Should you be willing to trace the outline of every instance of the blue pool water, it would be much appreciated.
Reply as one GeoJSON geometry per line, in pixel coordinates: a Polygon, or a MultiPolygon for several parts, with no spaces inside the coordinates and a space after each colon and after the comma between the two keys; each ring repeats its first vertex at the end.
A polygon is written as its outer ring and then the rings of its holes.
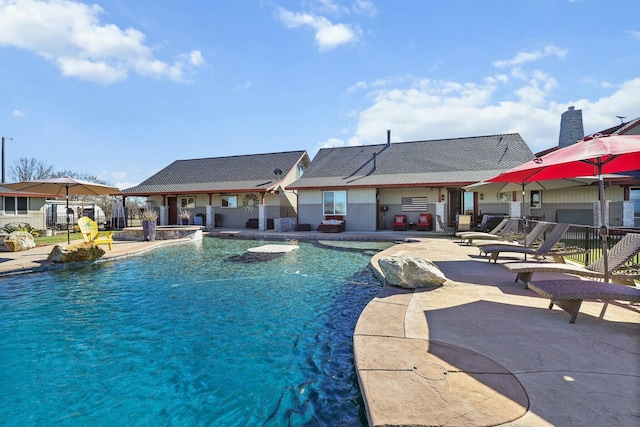
{"type": "Polygon", "coordinates": [[[369,268],[370,256],[391,244],[366,242],[299,242],[300,249],[267,261],[241,258],[247,248],[273,242],[205,238],[202,242],[163,248],[135,258],[27,275],[0,278],[0,425],[113,426],[265,426],[366,426],[366,417],[353,364],[352,332],[360,312],[382,287],[369,268]]]}

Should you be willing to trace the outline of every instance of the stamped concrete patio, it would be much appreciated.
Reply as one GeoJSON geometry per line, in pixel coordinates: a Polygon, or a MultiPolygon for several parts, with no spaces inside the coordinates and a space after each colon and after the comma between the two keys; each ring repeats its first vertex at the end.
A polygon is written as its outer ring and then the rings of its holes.
{"type": "MultiPolygon", "coordinates": [[[[639,426],[640,419],[640,307],[621,303],[610,304],[603,318],[598,318],[603,303],[585,301],[575,324],[569,323],[569,315],[560,309],[547,310],[548,300],[514,282],[515,277],[500,266],[479,257],[477,248],[458,244],[454,239],[427,233],[342,233],[330,235],[315,232],[281,233],[240,230],[222,230],[219,232],[246,238],[292,239],[416,241],[396,245],[371,259],[374,269],[380,256],[402,252],[431,259],[447,277],[445,284],[437,289],[411,291],[388,286],[365,308],[355,328],[354,347],[356,366],[371,426],[618,426],[639,426]]],[[[51,247],[44,246],[23,252],[0,253],[0,275],[42,269],[51,247]]],[[[149,242],[117,241],[104,257],[109,259],[132,255],[161,245],[183,243],[190,239],[149,242]]],[[[564,277],[554,273],[540,273],[536,279],[564,277]]]]}

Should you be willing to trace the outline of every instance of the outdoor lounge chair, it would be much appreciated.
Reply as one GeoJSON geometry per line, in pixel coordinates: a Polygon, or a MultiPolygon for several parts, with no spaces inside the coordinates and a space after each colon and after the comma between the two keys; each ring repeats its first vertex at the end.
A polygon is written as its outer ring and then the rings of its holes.
{"type": "Polygon", "coordinates": [[[529,283],[529,288],[541,295],[551,300],[549,309],[556,305],[571,315],[570,323],[574,323],[576,319],[583,300],[588,299],[596,299],[606,302],[599,318],[603,317],[609,301],[614,300],[636,302],[640,302],[640,290],[634,287],[591,280],[569,279],[565,280],[546,280],[529,283]]]}
{"type": "Polygon", "coordinates": [[[472,242],[472,244],[480,249],[481,253],[484,253],[483,248],[485,246],[500,244],[502,245],[517,246],[532,247],[539,243],[538,240],[552,223],[542,221],[537,223],[529,233],[519,235],[520,239],[515,239],[516,235],[512,235],[509,240],[505,240],[498,242],[494,240],[481,239],[472,242]]]}
{"type": "Polygon", "coordinates": [[[454,233],[454,228],[450,226],[448,226],[444,224],[441,216],[440,215],[436,215],[436,219],[439,227],[439,230],[440,234],[451,235],[455,234],[454,233]]]}
{"type": "Polygon", "coordinates": [[[460,237],[462,242],[466,241],[468,245],[472,243],[474,239],[495,240],[502,240],[511,233],[513,228],[518,224],[518,219],[508,219],[504,218],[501,223],[488,233],[486,232],[469,231],[463,232],[457,232],[456,236],[460,237]]]}
{"type": "Polygon", "coordinates": [[[399,231],[403,230],[407,230],[408,225],[407,220],[407,216],[403,214],[395,214],[394,217],[393,230],[399,231]]]}
{"type": "Polygon", "coordinates": [[[457,231],[461,231],[470,230],[471,228],[471,215],[457,215],[456,224],[456,229],[457,231]]]}
{"type": "MultiPolygon", "coordinates": [[[[487,254],[490,254],[489,262],[493,261],[496,262],[498,257],[501,252],[519,253],[527,255],[538,256],[549,256],[559,261],[564,262],[563,256],[568,254],[567,252],[561,251],[554,251],[554,248],[571,225],[567,223],[557,223],[551,232],[538,248],[516,246],[504,244],[496,244],[484,246],[482,247],[482,251],[487,254]]],[[[569,253],[578,253],[574,251],[569,253]]]]}
{"type": "Polygon", "coordinates": [[[110,250],[112,250],[112,246],[113,240],[111,231],[101,232],[99,231],[97,222],[93,221],[88,217],[82,217],[78,219],[78,225],[85,241],[89,243],[93,243],[96,245],[107,244],[110,250]]]}
{"type": "Polygon", "coordinates": [[[432,215],[428,213],[421,213],[419,216],[418,222],[416,224],[416,230],[421,231],[430,231],[432,227],[432,215]]]}
{"type": "Polygon", "coordinates": [[[508,218],[503,218],[492,230],[488,231],[481,231],[477,230],[471,231],[460,231],[455,233],[456,236],[461,237],[465,235],[471,235],[475,234],[486,235],[495,235],[502,230],[507,223],[508,222],[508,218]]]}
{"type": "MultiPolygon", "coordinates": [[[[516,283],[519,279],[524,283],[526,288],[531,280],[535,272],[543,272],[564,273],[601,279],[605,277],[604,264],[604,259],[600,258],[586,266],[574,264],[530,262],[519,262],[503,263],[502,266],[510,272],[516,273],[516,283]]],[[[636,255],[640,252],[640,233],[628,233],[607,252],[608,267],[610,272],[614,272],[622,267],[636,255]]],[[[615,276],[610,277],[615,281],[615,276]]]]}

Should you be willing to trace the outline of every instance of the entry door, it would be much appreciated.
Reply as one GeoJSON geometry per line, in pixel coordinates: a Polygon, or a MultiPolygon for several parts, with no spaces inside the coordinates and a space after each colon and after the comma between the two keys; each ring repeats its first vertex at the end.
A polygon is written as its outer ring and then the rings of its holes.
{"type": "Polygon", "coordinates": [[[449,224],[454,224],[457,214],[462,214],[462,198],[463,192],[460,190],[455,190],[447,190],[448,196],[448,216],[449,214],[448,220],[449,224]]]}
{"type": "Polygon", "coordinates": [[[168,224],[171,225],[177,225],[178,223],[178,212],[177,205],[178,207],[177,197],[167,197],[169,219],[168,224]]]}

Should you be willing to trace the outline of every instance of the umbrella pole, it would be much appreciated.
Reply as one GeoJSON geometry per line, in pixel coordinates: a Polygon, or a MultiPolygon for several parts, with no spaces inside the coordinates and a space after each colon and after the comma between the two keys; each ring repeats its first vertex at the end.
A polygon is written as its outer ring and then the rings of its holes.
{"type": "Polygon", "coordinates": [[[608,231],[607,227],[605,223],[606,203],[604,191],[604,180],[602,172],[602,162],[601,158],[598,158],[597,167],[598,165],[599,181],[599,187],[600,211],[600,235],[602,242],[602,254],[604,266],[604,281],[608,283],[609,281],[609,274],[607,252],[607,247],[608,231]]]}
{"type": "Polygon", "coordinates": [[[66,192],[66,217],[67,229],[68,245],[70,245],[70,227],[69,208],[69,201],[68,186],[65,186],[66,192]]]}
{"type": "MultiPolygon", "coordinates": [[[[524,182],[520,185],[522,185],[522,193],[521,210],[521,214],[523,221],[523,233],[525,237],[524,241],[526,245],[527,238],[526,237],[528,232],[527,227],[528,226],[527,221],[525,214],[525,184],[524,182]]],[[[525,262],[527,259],[527,255],[525,252],[524,258],[525,262]]]]}

